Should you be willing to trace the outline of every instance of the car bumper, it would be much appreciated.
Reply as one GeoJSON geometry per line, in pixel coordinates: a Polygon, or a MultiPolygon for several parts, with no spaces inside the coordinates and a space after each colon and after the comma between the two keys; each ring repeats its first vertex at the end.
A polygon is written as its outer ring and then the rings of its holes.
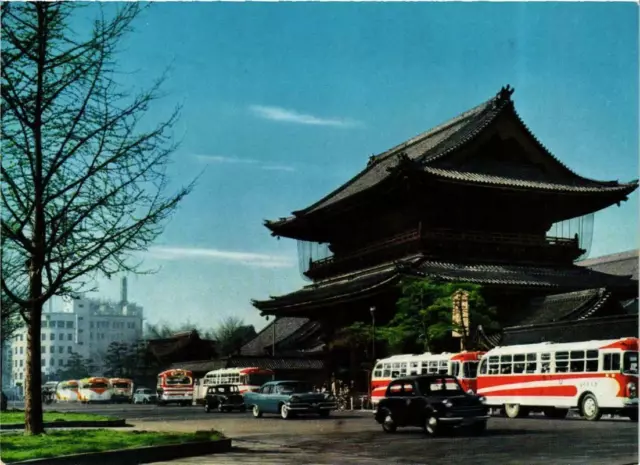
{"type": "Polygon", "coordinates": [[[441,423],[449,425],[466,425],[473,424],[481,422],[486,422],[491,417],[488,415],[481,415],[483,416],[463,417],[441,417],[437,419],[441,423]]]}
{"type": "Polygon", "coordinates": [[[309,412],[328,411],[332,410],[336,410],[338,407],[336,403],[328,402],[323,403],[313,404],[304,404],[300,405],[296,404],[287,404],[288,409],[293,412],[302,412],[300,413],[309,412]]]}
{"type": "Polygon", "coordinates": [[[190,395],[163,395],[158,398],[163,402],[184,402],[189,401],[190,403],[193,399],[194,398],[190,395]]]}

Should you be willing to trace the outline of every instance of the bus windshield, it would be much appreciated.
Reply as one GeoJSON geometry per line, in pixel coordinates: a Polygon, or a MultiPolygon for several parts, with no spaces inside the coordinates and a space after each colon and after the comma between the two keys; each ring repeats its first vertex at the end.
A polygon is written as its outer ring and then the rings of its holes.
{"type": "Polygon", "coordinates": [[[169,385],[190,385],[191,383],[191,379],[190,377],[186,377],[180,376],[182,377],[167,377],[166,380],[166,384],[169,385]]]}
{"type": "Polygon", "coordinates": [[[108,388],[108,385],[106,383],[102,382],[91,382],[93,383],[89,383],[85,384],[84,388],[94,389],[107,388],[108,388]]]}
{"type": "Polygon", "coordinates": [[[126,389],[130,387],[130,384],[126,382],[118,382],[113,384],[113,386],[116,388],[122,389],[126,389]]]}
{"type": "Polygon", "coordinates": [[[478,366],[479,362],[475,361],[471,361],[469,362],[465,362],[463,365],[463,377],[466,378],[472,378],[472,379],[477,377],[478,366]]]}
{"type": "Polygon", "coordinates": [[[623,373],[630,374],[638,374],[638,351],[628,351],[624,352],[623,359],[623,373]]]}
{"type": "Polygon", "coordinates": [[[250,374],[242,377],[246,380],[244,382],[249,385],[254,386],[261,386],[266,383],[272,380],[272,374],[261,374],[257,373],[255,374],[250,374]]]}

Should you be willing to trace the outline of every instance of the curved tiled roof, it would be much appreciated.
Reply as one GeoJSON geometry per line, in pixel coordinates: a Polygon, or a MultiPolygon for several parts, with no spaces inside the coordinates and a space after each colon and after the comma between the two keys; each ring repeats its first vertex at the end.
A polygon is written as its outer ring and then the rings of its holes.
{"type": "Polygon", "coordinates": [[[618,193],[625,195],[638,188],[638,181],[620,184],[616,181],[603,182],[582,177],[571,170],[545,148],[524,123],[516,111],[510,97],[513,90],[508,86],[500,91],[496,96],[448,121],[376,156],[371,157],[366,167],[350,180],[307,208],[293,212],[293,216],[280,219],[276,221],[265,221],[265,225],[274,231],[286,225],[292,224],[309,214],[317,212],[368,190],[391,178],[394,169],[407,160],[417,170],[442,179],[468,183],[534,190],[582,193],[618,193]],[[497,120],[502,114],[511,119],[525,136],[546,155],[557,168],[555,176],[532,176],[524,170],[516,170],[506,175],[465,170],[454,166],[441,166],[440,161],[475,139],[497,120]]]}
{"type": "Polygon", "coordinates": [[[639,277],[639,251],[636,249],[634,250],[592,258],[576,262],[576,265],[582,266],[600,272],[620,276],[628,276],[637,281],[639,277]]]}

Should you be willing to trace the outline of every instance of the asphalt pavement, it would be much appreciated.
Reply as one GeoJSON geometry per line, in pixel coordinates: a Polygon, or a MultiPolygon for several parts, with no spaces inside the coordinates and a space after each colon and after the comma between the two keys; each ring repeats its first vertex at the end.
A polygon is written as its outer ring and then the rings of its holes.
{"type": "Polygon", "coordinates": [[[426,437],[422,430],[411,428],[401,429],[395,434],[385,434],[368,411],[336,412],[328,419],[321,419],[313,416],[284,420],[274,415],[266,415],[260,419],[254,419],[250,413],[205,413],[202,407],[159,406],[151,405],[95,405],[56,404],[46,406],[46,410],[82,411],[124,417],[131,426],[137,429],[171,431],[219,430],[234,440],[233,453],[161,462],[162,465],[191,464],[280,464],[285,465],[322,464],[331,465],[372,464],[433,465],[457,463],[467,463],[477,465],[515,464],[534,465],[625,465],[638,463],[638,424],[625,419],[604,419],[592,422],[577,418],[554,420],[539,416],[522,419],[490,418],[487,434],[479,437],[456,435],[434,438],[426,437]]]}

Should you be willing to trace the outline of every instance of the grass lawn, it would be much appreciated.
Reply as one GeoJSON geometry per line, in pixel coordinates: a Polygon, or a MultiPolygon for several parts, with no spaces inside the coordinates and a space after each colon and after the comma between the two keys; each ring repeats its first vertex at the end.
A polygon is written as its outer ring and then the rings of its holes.
{"type": "MultiPolygon", "coordinates": [[[[85,413],[68,413],[62,412],[48,411],[44,413],[44,422],[69,421],[100,421],[115,420],[119,418],[85,413]]],[[[24,410],[8,410],[10,411],[0,412],[0,424],[24,424],[24,410]]]]}
{"type": "Polygon", "coordinates": [[[79,453],[98,452],[121,449],[209,440],[217,440],[223,438],[222,434],[214,431],[200,431],[193,433],[167,433],[139,431],[118,431],[103,429],[96,429],[92,430],[61,430],[51,431],[39,436],[25,436],[21,434],[0,434],[0,457],[5,463],[40,458],[55,457],[79,453]]]}

